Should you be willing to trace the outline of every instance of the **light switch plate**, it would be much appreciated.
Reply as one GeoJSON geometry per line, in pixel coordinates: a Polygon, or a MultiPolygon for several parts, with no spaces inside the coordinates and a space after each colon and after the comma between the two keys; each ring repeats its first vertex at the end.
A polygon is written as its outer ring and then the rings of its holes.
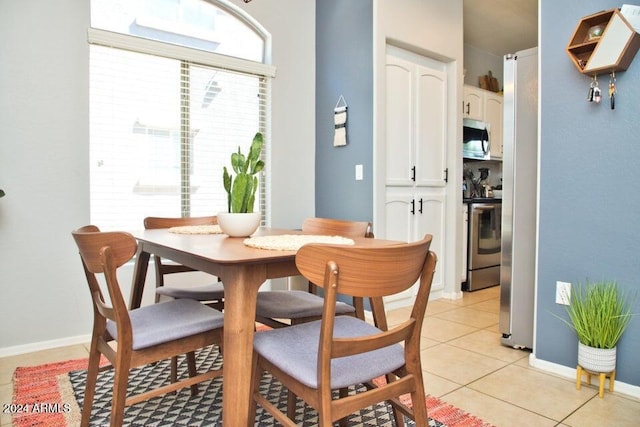
{"type": "Polygon", "coordinates": [[[358,181],[363,180],[363,165],[361,164],[357,164],[355,167],[355,180],[358,181]]]}

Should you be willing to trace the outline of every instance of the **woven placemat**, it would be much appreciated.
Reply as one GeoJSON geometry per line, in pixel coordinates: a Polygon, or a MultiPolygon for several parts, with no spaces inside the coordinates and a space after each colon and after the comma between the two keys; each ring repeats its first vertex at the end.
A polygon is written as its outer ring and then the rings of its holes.
{"type": "Polygon", "coordinates": [[[311,235],[286,235],[262,236],[257,236],[248,238],[244,240],[244,244],[248,246],[260,249],[277,250],[297,250],[304,245],[310,243],[340,244],[349,245],[356,243],[351,239],[339,236],[311,235]]]}
{"type": "Polygon", "coordinates": [[[222,231],[219,225],[215,224],[210,225],[202,225],[182,226],[178,226],[169,228],[168,231],[172,233],[185,234],[222,234],[222,231]]]}

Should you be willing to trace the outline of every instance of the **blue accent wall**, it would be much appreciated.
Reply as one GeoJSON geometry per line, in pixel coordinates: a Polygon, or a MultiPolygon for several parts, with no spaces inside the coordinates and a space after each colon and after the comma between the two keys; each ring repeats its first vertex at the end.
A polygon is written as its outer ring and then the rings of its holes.
{"type": "MultiPolygon", "coordinates": [[[[604,97],[600,106],[586,101],[591,78],[581,74],[567,56],[565,49],[580,18],[600,11],[621,6],[621,2],[610,0],[553,1],[541,0],[541,70],[540,74],[541,108],[540,202],[536,358],[574,368],[577,363],[577,340],[574,333],[552,314],[564,316],[564,307],[555,303],[555,281],[583,282],[587,280],[614,279],[623,287],[637,292],[640,287],[640,197],[637,190],[640,180],[640,54],[626,71],[617,73],[616,110],[610,110],[608,94],[609,75],[604,74],[597,76],[604,97]]],[[[640,387],[640,371],[636,360],[640,351],[640,316],[636,316],[619,343],[616,380],[640,387]]],[[[633,310],[640,314],[640,291],[633,310]]]]}
{"type": "Polygon", "coordinates": [[[324,0],[316,2],[316,181],[316,216],[344,219],[372,221],[373,211],[373,47],[373,9],[372,0],[324,0]],[[334,131],[334,109],[341,94],[348,104],[347,135],[347,146],[333,147],[334,131]],[[364,166],[364,180],[355,181],[355,167],[358,163],[364,166]]]}

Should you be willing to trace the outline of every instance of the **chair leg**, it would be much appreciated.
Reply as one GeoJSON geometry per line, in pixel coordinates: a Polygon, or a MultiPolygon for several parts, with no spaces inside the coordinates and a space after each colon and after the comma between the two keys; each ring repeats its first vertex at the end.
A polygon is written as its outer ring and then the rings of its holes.
{"type": "MultiPolygon", "coordinates": [[[[348,388],[340,388],[339,391],[339,397],[340,399],[345,398],[348,396],[349,392],[348,388]]],[[[348,416],[345,416],[345,417],[339,420],[339,426],[342,427],[348,427],[349,424],[348,420],[348,416]]]]}
{"type": "Polygon", "coordinates": [[[255,420],[256,416],[257,408],[257,403],[254,397],[254,393],[259,393],[259,386],[261,377],[263,372],[259,367],[257,361],[258,355],[254,354],[252,365],[251,382],[251,388],[250,386],[251,394],[248,418],[250,420],[255,420]]]}
{"type": "MultiPolygon", "coordinates": [[[[414,392],[411,393],[412,403],[412,410],[416,427],[428,427],[428,415],[426,405],[425,393],[421,375],[417,376],[419,383],[420,384],[416,384],[416,388],[414,392]]],[[[402,416],[400,412],[398,410],[398,415],[402,416]]]]}
{"type": "Polygon", "coordinates": [[[294,393],[289,390],[287,392],[287,415],[291,420],[295,420],[296,413],[296,409],[297,397],[294,393]]]}
{"type": "Polygon", "coordinates": [[[404,416],[400,410],[394,405],[392,408],[393,408],[393,413],[396,427],[401,427],[405,425],[404,416]]]}
{"type": "Polygon", "coordinates": [[[118,427],[123,425],[124,412],[129,374],[130,360],[123,360],[119,358],[115,366],[114,381],[110,425],[113,427],[118,427]]]}
{"type": "Polygon", "coordinates": [[[86,427],[89,425],[90,417],[94,399],[98,372],[99,368],[100,354],[97,349],[97,344],[91,343],[91,354],[89,361],[86,381],[84,398],[81,419],[81,427],[86,427]]]}
{"type": "MultiPolygon", "coordinates": [[[[178,361],[178,356],[173,356],[170,361],[170,382],[173,383],[177,382],[178,378],[177,379],[178,361]]],[[[168,394],[174,395],[178,392],[175,391],[173,391],[169,393],[168,394]]]]}
{"type": "MultiPolygon", "coordinates": [[[[193,377],[197,375],[196,361],[194,352],[188,352],[187,355],[188,372],[190,377],[193,377]]],[[[198,384],[194,384],[190,386],[191,390],[191,396],[197,396],[199,391],[198,384]]],[[[176,370],[176,376],[177,374],[177,368],[176,370]]]]}

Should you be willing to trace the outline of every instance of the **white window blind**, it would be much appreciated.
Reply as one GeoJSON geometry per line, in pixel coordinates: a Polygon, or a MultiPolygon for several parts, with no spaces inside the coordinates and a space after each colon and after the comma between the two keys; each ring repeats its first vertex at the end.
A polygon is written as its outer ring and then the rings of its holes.
{"type": "MultiPolygon", "coordinates": [[[[268,142],[268,122],[270,101],[269,76],[229,69],[228,62],[221,68],[209,64],[217,62],[214,54],[206,65],[178,55],[155,55],[135,50],[135,42],[124,48],[106,46],[102,43],[90,45],[90,156],[91,222],[105,229],[139,229],[145,216],[194,216],[213,215],[227,209],[227,197],[222,184],[222,167],[229,164],[229,155],[240,147],[245,155],[256,131],[265,134],[265,146],[268,142]]],[[[260,177],[259,209],[265,216],[266,204],[265,182],[268,167],[260,177]]],[[[171,52],[190,52],[185,47],[171,52]]]]}

